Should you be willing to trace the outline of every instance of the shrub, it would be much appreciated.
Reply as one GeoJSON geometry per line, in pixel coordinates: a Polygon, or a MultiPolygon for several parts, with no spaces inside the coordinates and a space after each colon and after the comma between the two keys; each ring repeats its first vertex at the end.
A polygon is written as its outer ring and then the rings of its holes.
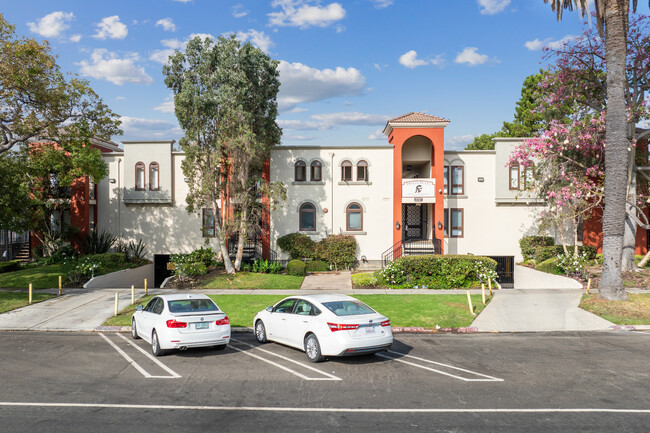
{"type": "Polygon", "coordinates": [[[373,286],[377,285],[377,279],[374,272],[370,273],[362,273],[352,274],[351,278],[352,280],[352,284],[356,286],[373,286]]]}
{"type": "Polygon", "coordinates": [[[434,289],[447,289],[471,287],[497,278],[496,270],[497,262],[487,257],[458,255],[426,255],[424,256],[408,256],[402,257],[392,262],[385,268],[381,272],[383,279],[391,286],[405,287],[422,286],[434,289]]]}
{"type": "Polygon", "coordinates": [[[201,262],[208,268],[215,267],[217,263],[215,258],[215,254],[210,246],[205,249],[202,247],[198,249],[191,252],[188,257],[188,260],[192,262],[201,262]]]}
{"type": "Polygon", "coordinates": [[[552,237],[544,236],[526,236],[521,238],[519,242],[521,251],[523,256],[525,260],[535,259],[536,252],[539,248],[543,247],[554,246],[554,240],[552,237]]]}
{"type": "Polygon", "coordinates": [[[252,272],[259,273],[268,273],[270,264],[269,264],[268,260],[259,260],[259,259],[254,261],[251,268],[252,272]]]}
{"type": "Polygon", "coordinates": [[[172,263],[174,267],[174,273],[182,282],[186,277],[195,276],[199,276],[207,274],[207,267],[203,261],[199,260],[198,255],[184,254],[175,254],[170,256],[170,263],[172,263]]]}
{"type": "Polygon", "coordinates": [[[319,260],[312,260],[306,264],[306,271],[309,272],[319,272],[328,271],[331,269],[330,268],[329,264],[323,261],[319,260]]]}
{"type": "Polygon", "coordinates": [[[77,254],[73,247],[69,244],[63,244],[54,251],[50,256],[44,257],[40,260],[42,264],[48,265],[51,264],[57,264],[62,263],[66,260],[72,257],[76,257],[77,254]]]}
{"type": "Polygon", "coordinates": [[[572,252],[567,254],[563,254],[559,256],[556,263],[558,271],[559,271],[568,276],[574,276],[579,277],[584,279],[584,267],[587,261],[588,261],[586,253],[575,255],[572,252]]]}
{"type": "Polygon", "coordinates": [[[278,246],[290,255],[291,259],[296,259],[313,258],[316,244],[308,235],[300,233],[292,233],[278,238],[278,246]]]}
{"type": "Polygon", "coordinates": [[[557,257],[552,257],[536,265],[535,269],[540,271],[543,272],[554,274],[562,274],[558,271],[557,266],[557,257]]]}
{"type": "Polygon", "coordinates": [[[337,269],[342,268],[350,268],[356,265],[356,256],[357,242],[353,235],[332,235],[320,241],[316,248],[316,257],[332,265],[337,269]]]}
{"type": "Polygon", "coordinates": [[[127,246],[126,254],[129,261],[133,261],[140,262],[145,261],[145,257],[148,252],[146,247],[146,243],[140,238],[137,243],[130,241],[127,246]]]}
{"type": "MultiPolygon", "coordinates": [[[[564,254],[564,248],[560,245],[552,245],[554,246],[549,246],[538,248],[535,255],[535,262],[540,263],[547,260],[552,257],[556,257],[564,254]]],[[[584,255],[587,260],[593,260],[596,258],[596,254],[597,248],[592,246],[578,246],[578,251],[579,255],[584,255]]],[[[570,255],[573,255],[574,247],[572,246],[567,246],[567,251],[568,249],[570,255]]]]}
{"type": "Polygon", "coordinates": [[[20,269],[20,261],[18,260],[11,260],[13,261],[4,262],[0,262],[0,273],[11,272],[15,271],[20,269]]]}
{"type": "Polygon", "coordinates": [[[109,230],[105,229],[98,233],[96,229],[93,229],[87,234],[83,243],[83,253],[87,255],[106,253],[117,243],[117,236],[113,235],[109,230]]]}
{"type": "Polygon", "coordinates": [[[65,259],[62,263],[62,270],[67,279],[74,284],[80,283],[83,279],[94,277],[96,273],[99,274],[100,264],[98,260],[93,256],[86,256],[79,258],[72,256],[65,259]]]}
{"type": "Polygon", "coordinates": [[[289,262],[287,266],[287,274],[291,275],[300,276],[304,276],[306,273],[306,265],[303,261],[295,259],[289,262]]]}

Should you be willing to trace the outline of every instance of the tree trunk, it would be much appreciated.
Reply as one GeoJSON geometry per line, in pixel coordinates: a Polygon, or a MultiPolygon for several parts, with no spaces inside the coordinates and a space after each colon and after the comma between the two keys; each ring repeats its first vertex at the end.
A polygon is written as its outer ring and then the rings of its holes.
{"type": "Polygon", "coordinates": [[[637,223],[628,215],[631,213],[636,213],[636,209],[633,204],[636,202],[636,182],[637,170],[633,160],[629,163],[632,164],[630,182],[627,196],[629,201],[626,204],[626,213],[621,266],[623,272],[637,271],[638,269],[635,264],[635,251],[636,241],[637,223]]]}
{"type": "Polygon", "coordinates": [[[215,225],[215,238],[216,238],[219,250],[222,256],[225,269],[228,274],[233,274],[236,272],[234,268],[228,252],[227,244],[224,238],[222,228],[222,218],[218,207],[214,202],[212,205],[212,209],[215,225]]]}
{"type": "Polygon", "coordinates": [[[648,262],[650,258],[650,250],[648,250],[648,251],[643,258],[639,263],[638,267],[641,268],[645,267],[645,266],[648,262]]]}
{"type": "Polygon", "coordinates": [[[248,216],[247,208],[243,208],[240,219],[239,235],[236,255],[234,267],[238,272],[241,268],[243,253],[244,246],[247,238],[247,214],[248,216]]]}
{"type": "Polygon", "coordinates": [[[603,224],[603,264],[601,280],[599,284],[599,297],[611,300],[625,300],[626,296],[621,273],[621,263],[625,218],[626,193],[628,158],[627,124],[625,98],[627,40],[625,26],[629,3],[616,0],[605,0],[605,42],[607,77],[607,89],[606,130],[604,199],[603,224]]]}
{"type": "Polygon", "coordinates": [[[574,215],[573,225],[574,231],[574,238],[573,242],[574,246],[574,253],[573,251],[574,256],[578,256],[579,254],[579,248],[578,244],[579,232],[578,234],[579,228],[579,215],[575,214],[574,215]]]}

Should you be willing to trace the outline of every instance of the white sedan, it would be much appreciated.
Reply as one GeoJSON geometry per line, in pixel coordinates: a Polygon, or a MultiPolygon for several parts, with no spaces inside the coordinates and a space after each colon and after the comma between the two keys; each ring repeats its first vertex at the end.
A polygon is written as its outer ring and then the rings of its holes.
{"type": "Polygon", "coordinates": [[[230,340],[231,330],[229,318],[209,297],[201,294],[178,294],[174,295],[160,295],[151,299],[144,308],[138,307],[132,318],[132,337],[136,339],[141,338],[151,344],[152,352],[155,356],[160,356],[170,349],[178,349],[183,350],[194,347],[205,347],[212,346],[217,350],[225,349],[230,340]]]}
{"type": "Polygon", "coordinates": [[[318,362],[327,356],[342,356],[373,353],[389,350],[393,342],[390,320],[356,299],[345,295],[318,295],[291,296],[256,314],[253,324],[256,338],[259,343],[264,343],[270,340],[304,350],[310,362],[318,362]]]}

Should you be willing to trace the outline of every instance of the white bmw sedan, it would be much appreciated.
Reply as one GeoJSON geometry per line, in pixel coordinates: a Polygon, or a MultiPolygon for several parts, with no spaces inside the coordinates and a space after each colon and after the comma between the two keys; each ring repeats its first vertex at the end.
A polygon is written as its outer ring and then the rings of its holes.
{"type": "Polygon", "coordinates": [[[225,349],[230,340],[231,330],[229,318],[209,297],[201,294],[177,294],[175,295],[160,295],[151,299],[144,308],[138,307],[132,318],[132,337],[136,339],[141,338],[151,344],[152,352],[155,356],[163,355],[168,349],[177,349],[184,350],[188,348],[212,346],[217,350],[225,349]]]}
{"type": "Polygon", "coordinates": [[[334,295],[319,294],[315,295],[291,296],[258,313],[253,320],[255,337],[259,343],[273,341],[304,350],[310,362],[318,362],[327,356],[343,356],[374,353],[389,350],[393,342],[390,320],[356,299],[345,295],[334,295]]]}

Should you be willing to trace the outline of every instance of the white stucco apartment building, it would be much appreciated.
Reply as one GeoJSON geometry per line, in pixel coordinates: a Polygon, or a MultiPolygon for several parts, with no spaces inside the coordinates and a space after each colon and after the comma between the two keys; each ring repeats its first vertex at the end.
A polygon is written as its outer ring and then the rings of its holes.
{"type": "MultiPolygon", "coordinates": [[[[508,155],[521,139],[496,139],[495,151],[444,151],[444,129],[449,120],[420,113],[410,113],[388,121],[384,130],[388,143],[376,146],[277,146],[272,151],[266,175],[271,181],[285,183],[288,198],[276,211],[272,211],[263,243],[281,258],[287,258],[277,245],[278,238],[289,233],[302,232],[317,240],[332,234],[348,234],[357,238],[359,259],[364,266],[380,266],[383,259],[394,258],[415,248],[427,253],[466,254],[521,257],[518,241],[524,235],[537,234],[537,216],[545,203],[520,190],[526,177],[518,168],[508,166],[508,155]]],[[[185,200],[188,187],[180,166],[185,154],[173,150],[173,141],[146,142],[125,142],[123,151],[104,154],[110,174],[97,185],[97,227],[133,240],[143,239],[147,244],[150,255],[188,252],[207,243],[215,247],[214,239],[205,236],[204,226],[210,224],[203,215],[187,214],[185,200]]]]}

